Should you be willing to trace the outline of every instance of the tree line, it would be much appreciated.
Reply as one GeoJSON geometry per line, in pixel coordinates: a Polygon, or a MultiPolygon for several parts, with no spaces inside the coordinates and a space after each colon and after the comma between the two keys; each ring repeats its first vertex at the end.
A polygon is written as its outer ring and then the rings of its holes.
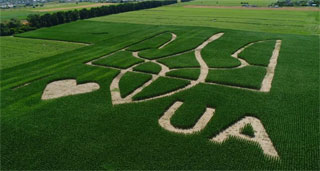
{"type": "Polygon", "coordinates": [[[177,1],[171,0],[167,0],[163,1],[148,1],[136,3],[127,3],[116,5],[96,7],[89,9],[83,8],[85,9],[77,10],[63,11],[52,13],[48,13],[43,15],[35,14],[30,14],[27,18],[28,24],[21,24],[20,21],[13,19],[6,23],[1,23],[0,30],[0,36],[4,36],[11,35],[17,33],[21,33],[27,31],[32,30],[43,27],[48,27],[56,25],[70,22],[75,21],[81,19],[85,19],[102,16],[137,10],[153,8],[161,6],[166,5],[177,3],[177,1]]]}
{"type": "Polygon", "coordinates": [[[28,25],[22,24],[21,21],[20,21],[16,19],[11,19],[11,20],[5,23],[1,23],[0,26],[0,36],[3,36],[12,35],[16,33],[21,33],[32,30],[37,29],[32,27],[31,27],[28,25]]]}

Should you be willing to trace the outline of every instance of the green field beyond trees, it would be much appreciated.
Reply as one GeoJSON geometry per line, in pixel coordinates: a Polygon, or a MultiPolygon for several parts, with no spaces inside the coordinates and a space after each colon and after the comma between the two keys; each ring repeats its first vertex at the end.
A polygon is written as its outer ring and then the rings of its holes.
{"type": "Polygon", "coordinates": [[[256,31],[263,32],[282,33],[305,34],[319,34],[319,11],[305,10],[283,10],[261,9],[246,9],[210,8],[192,8],[186,7],[183,2],[183,6],[179,5],[175,6],[175,5],[153,9],[131,12],[123,13],[118,15],[114,15],[106,17],[97,17],[90,20],[97,21],[118,22],[160,25],[182,25],[220,28],[224,28],[237,30],[256,31]]]}
{"type": "Polygon", "coordinates": [[[259,7],[266,7],[270,5],[270,4],[275,2],[278,0],[195,0],[190,2],[184,3],[182,4],[185,5],[198,5],[215,6],[239,6],[243,5],[240,3],[246,2],[251,5],[255,5],[259,7]]]}
{"type": "MultiPolygon", "coordinates": [[[[77,21],[1,38],[0,98],[1,104],[1,170],[178,170],[319,170],[319,144],[319,44],[318,27],[319,17],[315,11],[258,10],[199,8],[187,8],[180,5],[169,6],[77,21]],[[279,157],[277,158],[267,155],[259,144],[237,137],[230,137],[221,144],[210,141],[232,125],[247,117],[255,118],[261,122],[279,157]],[[48,87],[56,82],[75,79],[79,87],[90,84],[99,85],[97,89],[81,94],[75,94],[47,100],[42,98],[48,87]],[[177,129],[191,129],[208,108],[215,110],[213,116],[201,131],[191,134],[176,133],[163,128],[159,121],[176,101],[183,103],[169,121],[177,129]],[[280,41],[280,50],[270,92],[261,92],[262,82],[269,68],[271,57],[280,41]],[[132,102],[117,104],[117,92],[120,98],[130,97],[132,102]],[[190,88],[187,87],[198,81],[205,74],[209,74],[200,83],[190,88]],[[207,44],[202,44],[214,35],[221,35],[207,44]],[[240,48],[245,48],[236,59],[235,55],[240,48]],[[203,62],[199,62],[199,50],[203,46],[200,54],[203,62]],[[176,92],[166,96],[155,98],[170,92],[176,92]],[[113,87],[114,83],[118,83],[119,87],[113,87]],[[243,61],[247,61],[248,65],[243,65],[243,61]]],[[[255,125],[247,124],[239,130],[242,135],[251,138],[257,135],[255,125]]]]}
{"type": "Polygon", "coordinates": [[[0,49],[1,53],[0,64],[0,69],[8,68],[43,58],[49,57],[57,54],[66,52],[67,51],[71,51],[78,48],[85,46],[84,44],[73,43],[67,42],[52,41],[48,40],[35,39],[31,39],[11,37],[0,37],[0,49]]]}

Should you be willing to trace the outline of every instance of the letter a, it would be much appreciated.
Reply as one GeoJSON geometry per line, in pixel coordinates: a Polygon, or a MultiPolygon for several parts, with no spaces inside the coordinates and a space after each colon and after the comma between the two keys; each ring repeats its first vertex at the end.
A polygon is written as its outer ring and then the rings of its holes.
{"type": "Polygon", "coordinates": [[[278,154],[273,145],[260,120],[256,118],[252,117],[246,117],[231,126],[211,139],[210,141],[219,143],[223,143],[226,140],[231,136],[236,137],[250,141],[252,141],[258,143],[262,149],[265,155],[271,156],[272,157],[279,158],[278,154]],[[247,125],[247,123],[251,125],[254,131],[254,137],[250,137],[241,133],[241,129],[247,125]]]}

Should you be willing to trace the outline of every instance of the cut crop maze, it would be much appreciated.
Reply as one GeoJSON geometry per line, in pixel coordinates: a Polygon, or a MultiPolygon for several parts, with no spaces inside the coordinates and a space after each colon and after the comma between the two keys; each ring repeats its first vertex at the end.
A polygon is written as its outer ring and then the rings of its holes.
{"type": "MultiPolygon", "coordinates": [[[[243,58],[247,56],[241,57],[238,56],[245,50],[258,43],[262,43],[265,41],[259,41],[250,43],[235,51],[231,56],[239,61],[239,66],[224,68],[221,66],[218,68],[210,68],[203,59],[201,53],[202,49],[210,43],[220,38],[225,33],[219,33],[215,34],[197,47],[191,47],[194,49],[182,49],[175,53],[167,53],[166,47],[171,50],[176,46],[175,41],[178,37],[175,33],[171,33],[172,37],[165,40],[163,35],[167,35],[167,32],[143,41],[131,47],[125,48],[112,54],[87,62],[88,65],[105,67],[113,69],[119,69],[120,72],[111,84],[110,88],[113,104],[129,103],[139,99],[144,101],[168,96],[181,91],[186,90],[200,83],[210,84],[224,84],[238,88],[245,88],[248,90],[266,92],[270,91],[273,78],[281,45],[281,40],[277,40],[274,46],[274,49],[270,49],[265,50],[263,45],[259,50],[264,51],[260,56],[255,58],[251,56],[251,60],[250,64],[243,58]],[[121,96],[121,90],[119,87],[119,80],[128,72],[148,73],[153,75],[151,80],[145,80],[143,85],[142,85],[126,97],[121,96]],[[149,86],[158,87],[153,85],[153,82],[159,78],[164,76],[176,78],[190,82],[188,84],[180,82],[180,86],[170,88],[166,91],[157,93],[155,89],[150,89],[155,97],[148,95],[146,99],[139,97],[135,97],[142,93],[143,89],[149,86]],[[189,53],[194,54],[191,59],[196,60],[199,67],[194,67],[190,68],[181,66],[177,69],[172,70],[164,64],[159,62],[161,60],[178,58],[189,53]],[[154,65],[162,67],[161,68],[160,72],[154,71],[154,73],[149,71],[139,70],[135,69],[143,62],[149,64],[153,63],[154,65]],[[255,62],[261,56],[266,59],[269,53],[269,61],[266,65],[266,67],[259,65],[254,65],[255,62]],[[200,75],[196,72],[191,72],[184,74],[187,70],[184,69],[196,69],[200,70],[200,75]],[[219,75],[233,75],[229,80],[223,77],[219,79],[219,75]],[[199,78],[193,77],[189,78],[188,75],[193,73],[197,74],[199,78]],[[238,77],[245,80],[239,82],[233,77],[238,77]],[[140,56],[139,53],[146,54],[147,51],[150,56],[140,56]],[[152,55],[152,50],[156,51],[156,55],[152,55]],[[247,75],[252,75],[251,77],[244,79],[247,75]],[[171,71],[176,71],[173,75],[171,71]],[[152,46],[151,44],[145,42],[152,42],[152,46]],[[132,50],[132,54],[128,52],[132,50]],[[254,82],[251,86],[250,82],[254,82]]],[[[161,84],[158,80],[155,84],[161,84]]]]}
{"type": "MultiPolygon", "coordinates": [[[[231,30],[220,28],[176,25],[154,25],[108,22],[117,18],[123,22],[124,14],[74,22],[15,35],[17,39],[28,41],[46,41],[59,40],[65,47],[57,47],[56,52],[61,49],[61,53],[21,60],[21,64],[4,67],[1,71],[1,169],[59,170],[68,169],[90,170],[95,169],[143,170],[160,169],[169,170],[178,169],[197,170],[274,169],[319,170],[319,164],[319,107],[319,62],[319,37],[312,35],[301,35],[231,30]],[[74,44],[70,42],[81,42],[87,45],[74,44]]],[[[133,17],[145,13],[159,12],[177,9],[187,11],[181,21],[185,23],[191,9],[174,5],[173,6],[133,12],[133,17]]],[[[11,53],[7,47],[7,54],[11,53]]]]}

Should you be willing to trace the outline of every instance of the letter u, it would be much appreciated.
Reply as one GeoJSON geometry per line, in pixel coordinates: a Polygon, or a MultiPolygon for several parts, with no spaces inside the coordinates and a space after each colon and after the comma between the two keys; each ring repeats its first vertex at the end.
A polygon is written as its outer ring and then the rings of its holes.
{"type": "Polygon", "coordinates": [[[169,131],[177,133],[186,134],[190,134],[201,131],[208,123],[213,116],[215,112],[215,109],[206,107],[206,110],[200,118],[192,128],[186,129],[175,128],[170,122],[171,118],[180,107],[183,103],[184,102],[176,101],[164,114],[158,121],[161,127],[169,131]]]}

